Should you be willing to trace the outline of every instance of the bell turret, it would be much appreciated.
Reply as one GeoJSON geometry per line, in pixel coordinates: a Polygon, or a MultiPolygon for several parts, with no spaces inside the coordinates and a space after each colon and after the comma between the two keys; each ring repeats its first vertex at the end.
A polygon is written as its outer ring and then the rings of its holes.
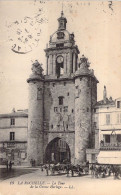
{"type": "Polygon", "coordinates": [[[61,13],[61,17],[59,18],[58,19],[59,24],[58,29],[59,30],[66,30],[66,26],[67,20],[64,16],[63,10],[61,13]]]}

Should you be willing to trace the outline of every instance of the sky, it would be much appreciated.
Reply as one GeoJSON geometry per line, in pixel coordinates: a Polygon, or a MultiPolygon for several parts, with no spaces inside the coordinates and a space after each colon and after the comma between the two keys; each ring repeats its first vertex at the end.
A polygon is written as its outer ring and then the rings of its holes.
{"type": "Polygon", "coordinates": [[[61,11],[63,6],[64,15],[67,19],[67,29],[70,33],[74,32],[76,43],[80,51],[80,57],[83,54],[90,60],[90,68],[94,69],[96,77],[99,81],[97,94],[100,101],[103,97],[103,89],[105,84],[107,88],[107,97],[111,96],[115,99],[121,96],[121,2],[117,2],[113,1],[112,3],[105,1],[51,1],[33,1],[35,0],[27,1],[8,1],[0,1],[0,113],[7,113],[11,112],[13,108],[17,109],[24,109],[28,108],[28,84],[26,81],[31,73],[31,69],[32,61],[37,60],[43,64],[44,71],[46,68],[46,59],[44,49],[45,49],[50,37],[58,28],[58,22],[57,20],[60,16],[61,11]]]}

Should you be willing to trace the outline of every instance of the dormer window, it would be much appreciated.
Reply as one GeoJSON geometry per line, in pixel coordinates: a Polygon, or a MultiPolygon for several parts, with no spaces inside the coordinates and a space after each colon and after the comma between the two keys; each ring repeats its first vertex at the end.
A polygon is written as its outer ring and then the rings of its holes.
{"type": "Polygon", "coordinates": [[[58,32],[57,35],[57,39],[63,39],[64,37],[64,32],[58,32]]]}

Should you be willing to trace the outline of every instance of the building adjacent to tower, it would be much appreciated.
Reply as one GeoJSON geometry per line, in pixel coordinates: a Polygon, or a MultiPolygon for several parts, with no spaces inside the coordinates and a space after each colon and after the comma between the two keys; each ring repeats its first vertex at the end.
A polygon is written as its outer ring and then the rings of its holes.
{"type": "Polygon", "coordinates": [[[69,33],[66,27],[67,21],[62,11],[61,16],[58,20],[58,27],[57,31],[50,36],[49,45],[45,50],[46,58],[46,75],[43,75],[43,71],[41,65],[36,60],[33,64],[32,69],[32,74],[27,81],[29,84],[29,102],[28,125],[28,151],[27,149],[28,160],[34,159],[38,164],[45,162],[62,162],[66,161],[74,163],[80,163],[85,161],[86,155],[86,149],[90,147],[94,147],[95,138],[94,134],[92,118],[93,107],[97,101],[97,85],[98,81],[94,75],[94,71],[89,69],[90,64],[87,59],[84,55],[79,59],[78,55],[80,54],[78,47],[75,43],[75,38],[73,33],[69,33]]]}

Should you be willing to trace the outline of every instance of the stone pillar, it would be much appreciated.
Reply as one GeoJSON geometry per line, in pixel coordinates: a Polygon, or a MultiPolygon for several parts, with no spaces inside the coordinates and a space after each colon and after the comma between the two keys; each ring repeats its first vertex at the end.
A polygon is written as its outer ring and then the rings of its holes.
{"type": "Polygon", "coordinates": [[[28,138],[27,143],[28,141],[27,152],[27,156],[29,164],[32,158],[34,161],[35,159],[36,165],[40,165],[40,163],[43,163],[43,88],[44,86],[43,79],[42,79],[37,76],[33,74],[27,81],[29,84],[29,104],[28,123],[28,138]]]}
{"type": "Polygon", "coordinates": [[[51,67],[50,58],[50,54],[48,57],[48,75],[50,75],[51,71],[51,67]]]}
{"type": "Polygon", "coordinates": [[[70,74],[70,53],[67,53],[67,74],[70,74]]]}
{"type": "Polygon", "coordinates": [[[53,76],[53,55],[51,55],[51,59],[52,67],[51,73],[53,76]]]}
{"type": "Polygon", "coordinates": [[[70,63],[70,69],[69,73],[72,73],[73,69],[72,71],[73,67],[73,62],[72,55],[72,51],[70,51],[70,61],[69,59],[70,63]]]}
{"type": "Polygon", "coordinates": [[[76,55],[77,54],[73,53],[73,74],[75,71],[76,59],[76,55]]]}
{"type": "Polygon", "coordinates": [[[46,75],[48,75],[48,56],[46,56],[46,75]]]}
{"type": "Polygon", "coordinates": [[[56,75],[56,55],[54,53],[53,58],[53,75],[56,75]]]}
{"type": "Polygon", "coordinates": [[[52,55],[49,55],[48,68],[48,75],[52,75],[53,67],[52,68],[53,64],[52,58],[53,60],[52,55]]]}
{"type": "Polygon", "coordinates": [[[64,74],[67,74],[67,54],[65,52],[64,57],[64,74]]]}

